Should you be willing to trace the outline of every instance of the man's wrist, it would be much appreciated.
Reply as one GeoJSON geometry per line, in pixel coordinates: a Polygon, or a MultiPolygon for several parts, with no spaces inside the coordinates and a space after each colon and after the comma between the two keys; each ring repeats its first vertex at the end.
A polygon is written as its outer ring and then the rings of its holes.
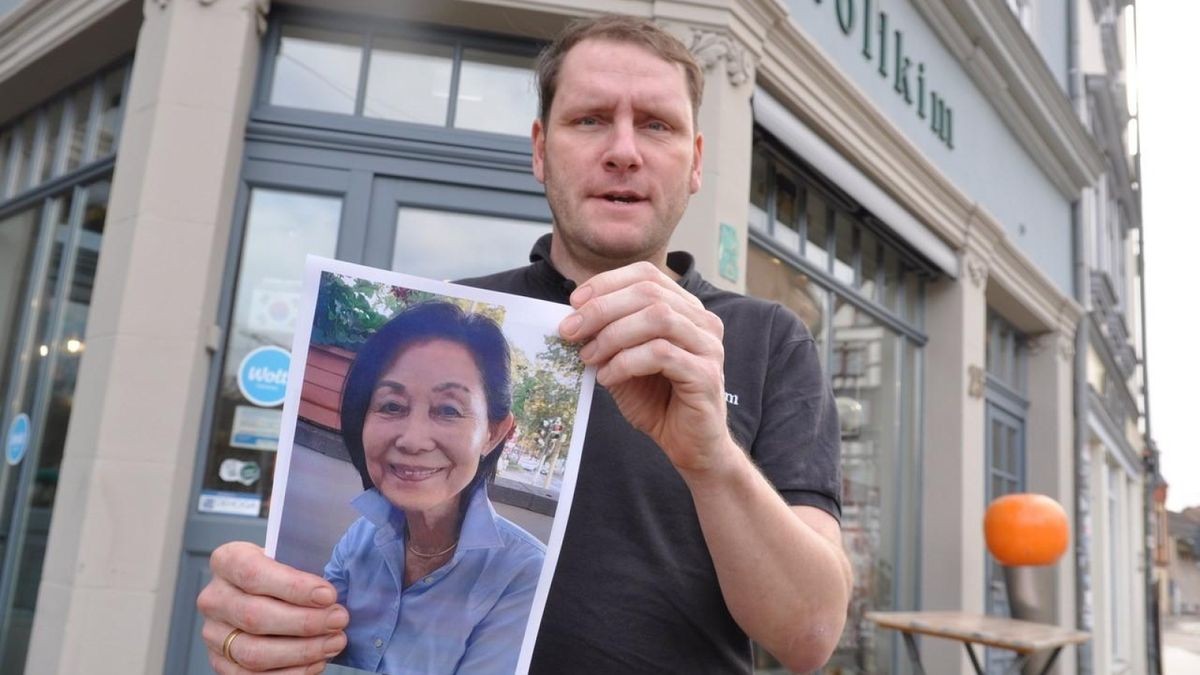
{"type": "Polygon", "coordinates": [[[751,482],[758,471],[747,453],[727,433],[720,443],[720,449],[713,454],[713,460],[702,467],[695,468],[679,469],[680,474],[695,497],[699,497],[713,491],[728,492],[730,486],[751,482]]]}

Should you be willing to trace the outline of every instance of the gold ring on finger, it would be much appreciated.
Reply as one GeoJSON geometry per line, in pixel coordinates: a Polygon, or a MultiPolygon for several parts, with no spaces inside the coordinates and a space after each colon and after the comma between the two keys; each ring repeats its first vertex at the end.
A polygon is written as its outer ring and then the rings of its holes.
{"type": "Polygon", "coordinates": [[[232,645],[235,639],[244,632],[242,629],[234,628],[227,636],[224,640],[222,650],[223,657],[235,665],[241,668],[241,664],[236,660],[232,654],[232,645]]]}

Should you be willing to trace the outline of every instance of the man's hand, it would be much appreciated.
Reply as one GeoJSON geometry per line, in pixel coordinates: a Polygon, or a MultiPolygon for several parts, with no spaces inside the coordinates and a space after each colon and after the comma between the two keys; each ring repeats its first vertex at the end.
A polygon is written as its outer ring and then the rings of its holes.
{"type": "Polygon", "coordinates": [[[643,262],[595,275],[575,290],[570,299],[577,311],[560,324],[560,335],[571,341],[586,342],[580,353],[585,364],[598,366],[597,381],[609,390],[625,418],[659,444],[676,468],[683,473],[702,472],[728,464],[733,446],[727,427],[724,382],[723,324],[718,317],[704,308],[700,301],[652,264],[643,262]]]}
{"type": "Polygon", "coordinates": [[[277,673],[319,673],[324,669],[326,660],[340,653],[346,645],[345,628],[349,620],[348,612],[336,602],[336,594],[332,586],[320,577],[300,571],[268,558],[261,548],[247,542],[231,542],[216,548],[210,559],[213,578],[197,598],[197,607],[205,619],[201,633],[209,651],[209,661],[215,672],[224,675],[269,671],[277,673]],[[243,631],[228,646],[232,661],[224,656],[226,640],[235,629],[243,631]]]}

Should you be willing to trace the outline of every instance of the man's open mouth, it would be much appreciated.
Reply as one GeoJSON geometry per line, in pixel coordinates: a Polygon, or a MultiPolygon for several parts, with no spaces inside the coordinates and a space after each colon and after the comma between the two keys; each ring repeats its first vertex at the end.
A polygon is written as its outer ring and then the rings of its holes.
{"type": "Polygon", "coordinates": [[[644,197],[636,193],[630,192],[609,192],[600,196],[611,203],[632,204],[644,201],[644,197]]]}

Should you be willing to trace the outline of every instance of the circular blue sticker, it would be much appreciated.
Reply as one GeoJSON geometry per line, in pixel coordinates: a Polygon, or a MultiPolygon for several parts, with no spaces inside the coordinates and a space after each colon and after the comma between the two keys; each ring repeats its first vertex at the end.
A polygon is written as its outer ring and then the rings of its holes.
{"type": "Polygon", "coordinates": [[[15,465],[21,462],[29,447],[31,428],[31,422],[29,416],[21,412],[11,423],[6,436],[5,447],[5,453],[8,464],[15,465]]]}
{"type": "Polygon", "coordinates": [[[263,346],[255,349],[245,356],[239,366],[237,374],[237,384],[242,395],[253,404],[264,407],[273,407],[283,404],[285,397],[288,372],[290,364],[290,353],[280,348],[273,346],[263,346]]]}

